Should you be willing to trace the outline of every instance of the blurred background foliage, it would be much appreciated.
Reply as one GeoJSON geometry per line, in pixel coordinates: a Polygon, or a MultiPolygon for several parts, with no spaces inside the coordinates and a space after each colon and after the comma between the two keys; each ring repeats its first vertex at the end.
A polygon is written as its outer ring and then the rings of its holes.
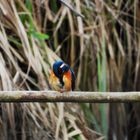
{"type": "MultiPolygon", "coordinates": [[[[61,59],[70,65],[74,69],[76,76],[76,90],[87,91],[136,91],[140,90],[140,6],[139,0],[68,0],[75,8],[79,13],[83,14],[85,18],[78,17],[71,11],[57,0],[1,0],[0,3],[0,90],[45,90],[49,89],[48,78],[51,67],[55,60],[61,59]]],[[[0,137],[4,140],[51,140],[55,139],[74,140],[99,140],[108,139],[113,140],[120,139],[137,140],[140,136],[140,103],[110,104],[95,104],[88,103],[84,104],[60,103],[23,103],[19,104],[7,103],[0,103],[0,137]]]]}

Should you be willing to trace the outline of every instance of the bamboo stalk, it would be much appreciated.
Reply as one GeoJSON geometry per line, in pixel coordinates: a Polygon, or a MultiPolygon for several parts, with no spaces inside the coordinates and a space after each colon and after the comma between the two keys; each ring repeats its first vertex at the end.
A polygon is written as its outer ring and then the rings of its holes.
{"type": "Polygon", "coordinates": [[[75,102],[79,103],[84,102],[105,103],[118,102],[139,102],[140,100],[140,92],[90,92],[82,91],[84,92],[76,91],[65,93],[59,93],[55,91],[51,91],[47,90],[45,91],[0,91],[0,102],[75,102]]]}

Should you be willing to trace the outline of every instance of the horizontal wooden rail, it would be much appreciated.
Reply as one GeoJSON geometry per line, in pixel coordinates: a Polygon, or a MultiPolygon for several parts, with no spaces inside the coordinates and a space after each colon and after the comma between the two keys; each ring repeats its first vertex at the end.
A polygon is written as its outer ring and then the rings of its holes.
{"type": "Polygon", "coordinates": [[[46,90],[42,91],[0,91],[0,102],[75,102],[79,103],[84,102],[102,103],[121,102],[140,102],[140,92],[96,92],[76,91],[65,93],[60,93],[55,91],[51,91],[46,90]]]}

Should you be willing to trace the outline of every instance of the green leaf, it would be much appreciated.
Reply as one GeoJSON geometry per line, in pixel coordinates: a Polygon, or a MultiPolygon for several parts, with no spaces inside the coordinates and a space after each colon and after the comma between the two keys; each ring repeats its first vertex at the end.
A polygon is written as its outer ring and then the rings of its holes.
{"type": "Polygon", "coordinates": [[[32,15],[32,10],[33,12],[32,8],[33,10],[31,0],[26,0],[26,2],[25,3],[27,8],[30,12],[32,15]]]}
{"type": "Polygon", "coordinates": [[[32,32],[33,37],[38,38],[36,39],[44,40],[49,39],[49,35],[37,32],[33,31],[32,32]]]}

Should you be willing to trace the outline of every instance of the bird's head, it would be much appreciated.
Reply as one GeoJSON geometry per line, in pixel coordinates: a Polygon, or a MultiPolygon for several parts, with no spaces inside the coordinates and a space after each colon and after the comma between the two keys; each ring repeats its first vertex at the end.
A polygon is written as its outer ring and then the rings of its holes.
{"type": "Polygon", "coordinates": [[[69,65],[66,64],[62,61],[56,61],[53,65],[53,71],[55,75],[59,78],[61,78],[65,72],[66,72],[70,69],[69,65]]]}

